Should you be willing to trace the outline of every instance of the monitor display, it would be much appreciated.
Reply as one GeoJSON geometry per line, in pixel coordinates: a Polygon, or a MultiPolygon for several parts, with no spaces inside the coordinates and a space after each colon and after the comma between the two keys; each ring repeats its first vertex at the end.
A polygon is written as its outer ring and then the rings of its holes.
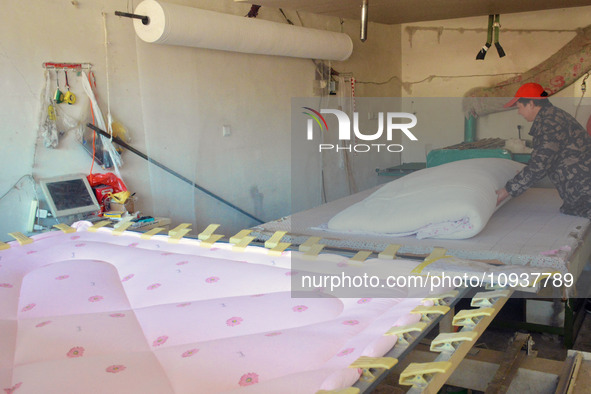
{"type": "Polygon", "coordinates": [[[99,212],[100,208],[93,191],[88,182],[85,175],[79,174],[75,175],[69,175],[56,178],[46,179],[40,180],[40,185],[45,195],[48,206],[54,217],[59,217],[79,214],[99,212]]]}

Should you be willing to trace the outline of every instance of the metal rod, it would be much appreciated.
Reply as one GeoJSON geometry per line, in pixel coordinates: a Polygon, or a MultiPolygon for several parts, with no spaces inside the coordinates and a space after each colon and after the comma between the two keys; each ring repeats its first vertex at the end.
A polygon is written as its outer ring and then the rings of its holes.
{"type": "Polygon", "coordinates": [[[246,216],[256,221],[261,224],[264,222],[254,216],[231,203],[206,189],[198,185],[189,179],[174,171],[131,146],[117,137],[112,136],[106,132],[90,123],[87,124],[88,127],[101,135],[108,138],[112,138],[114,142],[144,159],[187,183],[211,197],[236,210],[246,216]]]}
{"type": "Polygon", "coordinates": [[[365,42],[367,38],[368,22],[368,0],[363,0],[361,12],[361,24],[360,41],[365,42]]]}
{"type": "Polygon", "coordinates": [[[119,11],[115,11],[115,15],[125,17],[137,19],[140,19],[144,25],[148,25],[150,22],[150,20],[148,16],[141,15],[123,12],[119,11]]]}

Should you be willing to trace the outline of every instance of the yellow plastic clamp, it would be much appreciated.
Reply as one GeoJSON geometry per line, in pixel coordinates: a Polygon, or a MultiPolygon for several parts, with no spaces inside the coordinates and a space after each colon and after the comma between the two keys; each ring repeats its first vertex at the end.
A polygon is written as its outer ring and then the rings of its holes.
{"type": "Polygon", "coordinates": [[[410,313],[415,314],[421,314],[421,320],[425,321],[430,321],[431,319],[428,315],[445,315],[450,309],[449,307],[444,305],[432,306],[427,306],[419,305],[413,309],[410,313]]]}
{"type": "Polygon", "coordinates": [[[303,243],[299,246],[299,251],[302,252],[306,252],[310,250],[314,245],[319,243],[319,241],[323,238],[319,237],[310,237],[303,243]]]}
{"type": "Polygon", "coordinates": [[[278,256],[282,254],[282,252],[286,250],[290,245],[291,247],[291,243],[280,242],[274,248],[270,249],[269,250],[269,254],[274,256],[278,256]]]}
{"type": "Polygon", "coordinates": [[[109,220],[103,220],[96,223],[87,229],[87,231],[91,232],[95,232],[100,228],[105,226],[111,223],[111,221],[109,220]]]}
{"type": "Polygon", "coordinates": [[[256,238],[252,236],[246,236],[241,238],[241,240],[232,247],[232,251],[239,252],[240,252],[244,251],[247,246],[256,238]]]}
{"type": "Polygon", "coordinates": [[[191,225],[190,223],[182,223],[173,229],[168,231],[168,235],[171,236],[175,236],[180,233],[182,233],[181,237],[185,235],[192,230],[188,229],[191,225]]]}
{"type": "Polygon", "coordinates": [[[447,304],[445,300],[449,298],[453,299],[457,297],[459,293],[457,290],[451,290],[451,291],[444,293],[436,295],[429,296],[424,298],[424,301],[432,301],[434,305],[443,305],[447,304]]]}
{"type": "Polygon", "coordinates": [[[459,311],[454,317],[452,323],[455,326],[463,326],[472,327],[474,326],[479,322],[475,321],[487,316],[491,316],[494,312],[494,308],[478,308],[476,309],[467,309],[459,311]]]}
{"type": "Polygon", "coordinates": [[[122,234],[126,230],[133,224],[131,221],[126,221],[128,222],[123,222],[116,226],[114,230],[112,232],[113,235],[118,236],[122,234]]]}
{"type": "Polygon", "coordinates": [[[235,244],[239,243],[241,239],[249,235],[252,231],[252,230],[245,229],[243,230],[242,230],[235,235],[231,237],[230,236],[229,243],[231,244],[235,244]]]}
{"type": "Polygon", "coordinates": [[[287,234],[287,231],[277,231],[265,242],[264,246],[269,249],[271,249],[277,246],[280,242],[284,235],[287,234]]]}
{"type": "Polygon", "coordinates": [[[447,250],[443,248],[439,247],[434,247],[430,255],[427,256],[424,261],[412,270],[411,273],[417,274],[421,273],[424,268],[429,265],[438,260],[444,258],[453,257],[446,255],[447,250]]]}
{"type": "Polygon", "coordinates": [[[508,298],[512,293],[508,290],[495,290],[497,291],[481,292],[477,293],[472,297],[471,306],[474,307],[491,307],[497,299],[502,298],[508,298]]]}
{"type": "Polygon", "coordinates": [[[198,234],[198,239],[204,241],[214,234],[215,230],[221,225],[219,224],[210,224],[204,231],[198,234]]]}
{"type": "Polygon", "coordinates": [[[454,352],[456,348],[461,342],[470,341],[475,341],[479,334],[475,331],[459,331],[461,332],[449,333],[443,333],[439,334],[436,338],[432,340],[430,347],[430,351],[437,352],[454,352]]]}
{"type": "Polygon", "coordinates": [[[10,248],[10,245],[6,243],[0,241],[0,250],[5,250],[10,248]]]}
{"type": "Polygon", "coordinates": [[[20,232],[15,232],[11,233],[8,233],[8,236],[9,235],[15,239],[20,245],[25,245],[33,243],[33,239],[30,238],[26,236],[20,232]]]}
{"type": "Polygon", "coordinates": [[[400,375],[399,384],[404,385],[410,385],[416,387],[423,387],[427,386],[431,376],[437,373],[445,373],[448,369],[452,367],[452,363],[448,361],[438,361],[440,362],[420,363],[411,363],[400,375]]]}
{"type": "Polygon", "coordinates": [[[155,227],[157,228],[150,229],[150,230],[146,232],[141,234],[140,237],[142,239],[149,239],[160,232],[165,230],[165,228],[161,227],[155,227]]]}
{"type": "Polygon", "coordinates": [[[206,240],[202,240],[199,245],[202,247],[209,248],[211,248],[215,243],[216,242],[222,238],[223,238],[224,235],[218,234],[211,234],[206,240]]]}
{"type": "Polygon", "coordinates": [[[384,335],[388,336],[395,335],[398,337],[398,343],[404,345],[408,345],[411,341],[415,339],[410,333],[415,332],[421,333],[427,326],[427,324],[423,322],[418,322],[410,325],[400,326],[396,326],[389,329],[384,335]]]}
{"type": "Polygon", "coordinates": [[[318,255],[326,245],[322,244],[314,244],[308,251],[304,253],[303,257],[306,259],[313,259],[317,258],[318,255]]]}
{"type": "Polygon", "coordinates": [[[320,390],[315,393],[317,394],[358,394],[360,393],[360,389],[355,387],[348,387],[348,388],[333,390],[320,390]]]}
{"type": "Polygon", "coordinates": [[[378,369],[391,369],[398,363],[397,359],[390,357],[373,357],[361,356],[348,367],[351,368],[359,368],[363,370],[361,379],[371,382],[371,381],[375,380],[375,377],[370,371],[371,368],[378,369]]]}
{"type": "Polygon", "coordinates": [[[370,251],[358,251],[354,256],[349,259],[349,263],[351,263],[355,265],[360,265],[374,252],[370,251]]]}
{"type": "Polygon", "coordinates": [[[397,244],[389,244],[383,251],[378,254],[378,258],[383,259],[394,259],[396,256],[396,254],[401,247],[401,245],[397,244]]]}
{"type": "Polygon", "coordinates": [[[168,232],[169,238],[168,237],[168,242],[172,243],[176,243],[180,242],[180,239],[190,232],[191,231],[192,231],[189,227],[192,225],[189,223],[183,223],[168,232]]]}
{"type": "Polygon", "coordinates": [[[73,233],[77,231],[76,229],[64,223],[60,223],[52,226],[60,230],[65,233],[73,233]]]}

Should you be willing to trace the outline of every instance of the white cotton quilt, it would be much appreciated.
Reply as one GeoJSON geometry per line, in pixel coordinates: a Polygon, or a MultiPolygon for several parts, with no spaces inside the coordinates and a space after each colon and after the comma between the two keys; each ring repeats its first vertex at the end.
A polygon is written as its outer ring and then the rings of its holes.
{"type": "Polygon", "coordinates": [[[418,171],[387,184],[363,200],[340,212],[328,222],[328,229],[336,231],[389,234],[400,236],[415,234],[419,238],[463,239],[472,237],[482,230],[496,209],[496,190],[500,188],[523,168],[524,164],[510,160],[497,158],[482,158],[457,161],[418,171]]]}

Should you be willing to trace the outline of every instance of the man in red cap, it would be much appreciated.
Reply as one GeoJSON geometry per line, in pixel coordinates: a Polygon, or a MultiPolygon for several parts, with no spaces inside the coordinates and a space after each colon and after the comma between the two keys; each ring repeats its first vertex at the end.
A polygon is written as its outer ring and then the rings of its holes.
{"type": "Polygon", "coordinates": [[[512,179],[507,182],[504,188],[497,190],[497,205],[509,196],[516,197],[547,175],[557,189],[563,201],[560,211],[566,214],[584,217],[591,219],[591,138],[583,126],[578,123],[575,118],[565,111],[552,105],[547,98],[547,94],[542,86],[536,83],[526,83],[519,88],[514,97],[504,107],[517,106],[518,112],[529,122],[533,122],[529,134],[533,137],[532,144],[533,150],[528,164],[512,179]]]}

